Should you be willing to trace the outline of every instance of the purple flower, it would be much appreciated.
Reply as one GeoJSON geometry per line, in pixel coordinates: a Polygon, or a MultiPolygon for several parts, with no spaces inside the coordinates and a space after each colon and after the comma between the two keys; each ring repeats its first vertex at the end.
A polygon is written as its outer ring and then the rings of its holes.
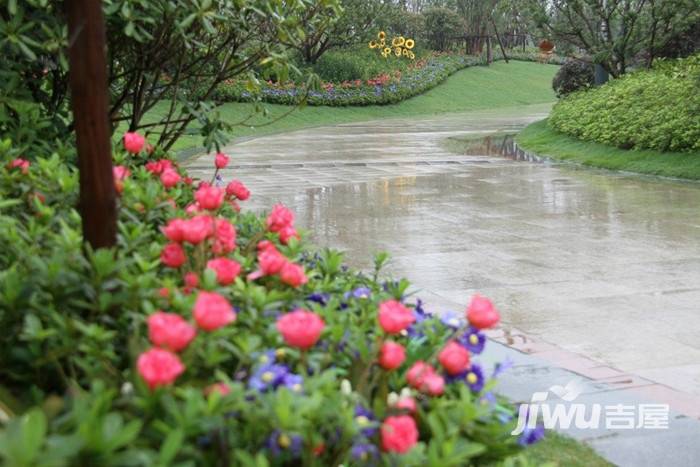
{"type": "Polygon", "coordinates": [[[540,425],[534,428],[525,427],[523,432],[518,439],[518,443],[523,446],[528,446],[538,442],[539,441],[544,438],[545,434],[544,426],[540,425]]]}
{"type": "Polygon", "coordinates": [[[503,362],[499,362],[495,364],[494,369],[492,376],[494,378],[496,378],[506,371],[511,368],[514,364],[513,360],[507,357],[503,362]]]}
{"type": "Polygon", "coordinates": [[[422,300],[418,299],[417,298],[415,307],[413,313],[415,318],[415,322],[406,329],[408,336],[414,338],[418,338],[424,335],[422,331],[421,332],[423,322],[431,318],[430,314],[424,310],[422,300]]]}
{"type": "Polygon", "coordinates": [[[285,452],[290,453],[294,457],[298,457],[301,453],[303,445],[301,436],[294,434],[288,434],[284,433],[279,430],[276,430],[271,433],[266,442],[266,446],[272,455],[276,457],[285,452]]]}
{"type": "Polygon", "coordinates": [[[248,384],[250,388],[260,392],[264,392],[271,388],[274,389],[284,382],[284,378],[289,374],[288,366],[275,364],[267,364],[259,367],[250,378],[248,384]]]}
{"type": "Polygon", "coordinates": [[[354,298],[361,299],[365,299],[370,297],[371,295],[371,289],[370,289],[366,287],[358,287],[352,291],[352,295],[354,298]]]}
{"type": "Polygon", "coordinates": [[[293,392],[300,393],[303,389],[303,381],[304,383],[303,376],[291,373],[289,373],[284,376],[282,380],[282,384],[293,392]]]}
{"type": "Polygon", "coordinates": [[[466,348],[473,354],[479,354],[483,351],[486,341],[486,336],[475,328],[470,326],[466,332],[459,339],[460,344],[466,348]]]}
{"type": "Polygon", "coordinates": [[[446,326],[454,330],[457,330],[465,324],[465,320],[460,313],[453,311],[447,311],[440,316],[440,321],[446,326]]]}
{"type": "Polygon", "coordinates": [[[358,404],[355,408],[355,421],[360,428],[363,435],[368,438],[373,436],[377,431],[377,427],[376,420],[373,413],[369,410],[358,404]]]}
{"type": "Polygon", "coordinates": [[[470,388],[474,392],[478,393],[482,390],[485,383],[483,372],[482,368],[477,364],[472,364],[468,370],[465,373],[464,379],[466,383],[470,388]]]}
{"type": "Polygon", "coordinates": [[[312,293],[306,297],[306,300],[317,303],[323,306],[325,306],[328,302],[330,298],[330,295],[326,293],[312,293]]]}
{"type": "Polygon", "coordinates": [[[359,443],[354,445],[351,450],[351,456],[354,460],[359,461],[363,464],[377,457],[379,453],[378,449],[375,445],[367,443],[359,443]]]}

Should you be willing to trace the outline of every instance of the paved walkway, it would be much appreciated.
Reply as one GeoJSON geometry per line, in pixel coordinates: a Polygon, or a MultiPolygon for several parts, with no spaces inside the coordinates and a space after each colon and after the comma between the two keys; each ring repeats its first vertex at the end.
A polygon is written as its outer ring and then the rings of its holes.
{"type": "MultiPolygon", "coordinates": [[[[312,230],[315,242],[347,250],[350,263],[360,268],[370,265],[372,252],[384,250],[392,254],[391,272],[410,279],[434,309],[461,309],[476,290],[492,298],[500,307],[508,334],[494,337],[499,341],[557,366],[646,399],[672,403],[675,412],[694,418],[700,418],[700,184],[696,184],[577,169],[567,166],[512,160],[493,154],[493,144],[477,140],[465,154],[455,154],[444,148],[447,137],[516,129],[547,114],[547,106],[530,106],[507,112],[486,112],[447,116],[424,120],[395,120],[312,129],[245,141],[226,149],[233,157],[234,165],[222,174],[225,180],[238,177],[250,187],[254,195],[247,206],[264,209],[281,200],[297,213],[299,224],[312,230]]],[[[190,174],[211,177],[212,156],[204,156],[188,162],[190,174]]]]}

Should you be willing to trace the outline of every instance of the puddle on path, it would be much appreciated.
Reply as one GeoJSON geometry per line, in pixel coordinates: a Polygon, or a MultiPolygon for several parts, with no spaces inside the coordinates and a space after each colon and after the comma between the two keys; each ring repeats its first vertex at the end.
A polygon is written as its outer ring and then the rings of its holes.
{"type": "Polygon", "coordinates": [[[454,137],[448,138],[444,145],[446,149],[459,155],[476,156],[498,156],[517,161],[536,162],[545,162],[547,159],[524,150],[518,146],[515,140],[515,133],[510,134],[500,134],[490,135],[483,137],[472,137],[466,138],[454,137]]]}

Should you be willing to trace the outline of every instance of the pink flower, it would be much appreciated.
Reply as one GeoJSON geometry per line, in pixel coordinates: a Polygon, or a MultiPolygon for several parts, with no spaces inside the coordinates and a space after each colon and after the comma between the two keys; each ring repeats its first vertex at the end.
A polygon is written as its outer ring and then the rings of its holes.
{"type": "Polygon", "coordinates": [[[177,243],[168,243],[163,249],[161,255],[161,262],[167,266],[173,268],[178,268],[183,265],[186,261],[186,257],[185,252],[181,245],[177,243]]]}
{"type": "Polygon", "coordinates": [[[29,171],[30,163],[28,160],[21,158],[17,158],[13,160],[9,163],[9,168],[19,168],[22,173],[26,175],[29,171]]]}
{"type": "Polygon", "coordinates": [[[195,302],[193,314],[196,321],[199,327],[207,331],[213,331],[235,321],[236,316],[230,303],[222,296],[216,293],[200,291],[195,302]]]}
{"type": "Polygon", "coordinates": [[[193,272],[188,272],[184,275],[184,279],[185,285],[188,289],[192,289],[198,287],[199,283],[199,278],[197,274],[193,272]]]}
{"type": "Polygon", "coordinates": [[[234,282],[236,277],[238,276],[241,270],[241,265],[234,260],[223,257],[210,260],[207,263],[207,268],[214,270],[216,272],[217,280],[220,285],[228,285],[234,282]]]}
{"type": "Polygon", "coordinates": [[[250,192],[243,183],[237,180],[233,180],[227,185],[226,190],[226,194],[230,196],[234,196],[240,200],[243,201],[247,200],[250,196],[250,192]]]}
{"type": "Polygon", "coordinates": [[[211,217],[202,215],[199,215],[185,221],[181,228],[183,233],[183,238],[185,242],[195,245],[200,243],[213,233],[213,221],[211,217]]]}
{"type": "Polygon", "coordinates": [[[225,194],[223,190],[217,187],[212,186],[202,185],[195,193],[194,197],[198,204],[204,209],[211,210],[215,210],[219,208],[223,202],[225,194]]]}
{"type": "Polygon", "coordinates": [[[220,383],[215,383],[209,386],[204,389],[204,394],[208,396],[209,395],[215,392],[217,392],[223,396],[225,396],[231,393],[231,389],[226,383],[218,382],[220,383]]]}
{"type": "Polygon", "coordinates": [[[313,346],[318,340],[325,325],[323,320],[316,314],[306,310],[298,309],[285,314],[277,320],[277,328],[288,345],[303,349],[307,349],[313,346]]]}
{"type": "Polygon", "coordinates": [[[124,134],[123,139],[124,148],[125,148],[127,152],[134,154],[140,153],[144,147],[145,143],[145,138],[139,134],[135,132],[128,132],[124,134]]]}
{"type": "Polygon", "coordinates": [[[413,364],[406,374],[406,379],[410,386],[419,389],[422,387],[427,377],[436,373],[431,365],[419,360],[413,364]]]}
{"type": "Polygon", "coordinates": [[[387,341],[381,347],[378,362],[381,367],[387,370],[392,370],[400,367],[405,360],[406,356],[405,350],[403,346],[395,342],[387,341]]]}
{"type": "Polygon", "coordinates": [[[267,219],[267,226],[269,231],[274,232],[279,232],[282,228],[293,225],[294,220],[294,216],[293,212],[281,204],[276,204],[267,219]]]}
{"type": "Polygon", "coordinates": [[[261,252],[270,249],[276,250],[276,248],[274,244],[268,240],[262,240],[257,244],[256,248],[258,252],[261,252]]]}
{"type": "Polygon", "coordinates": [[[426,392],[431,395],[436,396],[442,395],[444,392],[444,388],[445,382],[443,377],[435,373],[433,374],[427,375],[420,389],[424,392],[426,392]]]}
{"type": "Polygon", "coordinates": [[[492,302],[488,299],[476,294],[472,299],[467,310],[467,318],[472,326],[478,329],[485,329],[493,327],[500,321],[500,317],[492,302]]]}
{"type": "Polygon", "coordinates": [[[222,153],[217,153],[215,157],[215,167],[218,169],[222,169],[226,167],[229,161],[229,157],[222,153]]]}
{"type": "Polygon", "coordinates": [[[163,171],[163,167],[160,161],[148,161],[145,165],[146,170],[152,174],[156,175],[160,175],[163,171]]]}
{"type": "Polygon", "coordinates": [[[167,189],[171,188],[177,185],[180,181],[181,177],[176,170],[172,169],[164,169],[160,175],[160,179],[164,187],[167,189]]]}
{"type": "Polygon", "coordinates": [[[126,167],[121,165],[116,165],[118,166],[113,166],[113,175],[115,179],[122,180],[130,176],[131,175],[131,171],[126,167]]]}
{"type": "Polygon", "coordinates": [[[278,251],[274,247],[259,252],[257,256],[260,269],[263,275],[273,275],[279,273],[288,262],[286,258],[278,251]]]}
{"type": "Polygon", "coordinates": [[[395,334],[400,332],[415,322],[415,316],[409,309],[399,302],[395,300],[383,301],[379,306],[379,312],[378,317],[380,325],[384,331],[390,334],[395,334]]]}
{"type": "Polygon", "coordinates": [[[308,279],[305,274],[302,266],[289,262],[285,262],[280,271],[280,278],[284,283],[293,287],[297,287],[306,283],[307,283],[308,279]]]}
{"type": "Polygon", "coordinates": [[[405,415],[391,416],[386,419],[381,427],[381,436],[382,448],[388,452],[395,452],[401,454],[407,453],[418,442],[418,432],[415,421],[411,416],[405,415]]]}
{"type": "Polygon", "coordinates": [[[280,229],[279,233],[279,237],[282,244],[287,245],[291,238],[295,238],[299,239],[299,236],[295,228],[291,226],[287,226],[280,229]]]}
{"type": "Polygon", "coordinates": [[[137,370],[141,376],[151,389],[155,389],[156,387],[170,385],[176,380],[178,376],[184,372],[185,368],[177,355],[167,350],[153,348],[139,355],[137,362],[137,370]]]}
{"type": "Polygon", "coordinates": [[[412,414],[417,411],[417,404],[414,398],[409,396],[405,396],[407,397],[402,397],[398,400],[394,406],[396,409],[405,410],[412,414]]]}
{"type": "Polygon", "coordinates": [[[455,375],[464,371],[469,367],[470,357],[468,350],[455,341],[449,341],[446,345],[440,352],[438,356],[438,359],[440,363],[450,375],[455,375]]]}
{"type": "Polygon", "coordinates": [[[168,349],[172,351],[177,352],[188,346],[196,334],[196,329],[180,316],[176,314],[159,311],[148,317],[147,321],[149,332],[149,338],[154,345],[168,349]]]}
{"type": "Polygon", "coordinates": [[[236,231],[234,226],[228,221],[224,219],[218,219],[215,221],[214,242],[212,246],[212,250],[216,255],[226,254],[236,249],[236,231]]]}
{"type": "Polygon", "coordinates": [[[166,226],[161,228],[161,229],[164,234],[170,241],[179,243],[184,240],[184,229],[186,225],[186,221],[180,218],[176,218],[170,220],[166,226]]]}

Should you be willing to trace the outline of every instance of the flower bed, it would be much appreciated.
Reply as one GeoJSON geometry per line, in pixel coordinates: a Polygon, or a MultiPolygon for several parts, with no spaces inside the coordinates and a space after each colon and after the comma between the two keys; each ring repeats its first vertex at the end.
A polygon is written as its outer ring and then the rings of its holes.
{"type": "MultiPolygon", "coordinates": [[[[380,278],[386,256],[377,256],[375,271],[360,272],[344,267],[342,254],[332,250],[316,251],[294,227],[294,213],[279,204],[266,216],[243,212],[238,205],[252,196],[242,182],[193,181],[157,149],[146,156],[144,139],[129,133],[115,159],[114,181],[121,200],[118,246],[111,250],[89,251],[81,242],[80,219],[73,207],[77,197],[77,172],[57,156],[30,161],[18,157],[8,143],[0,146],[5,163],[0,170],[0,240],[0,306],[3,332],[0,338],[0,409],[9,422],[0,432],[0,457],[9,465],[173,465],[460,465],[505,460],[541,436],[541,429],[530,429],[519,438],[509,435],[515,425],[513,408],[493,395],[494,379],[508,366],[480,367],[478,357],[487,345],[483,330],[497,325],[500,315],[488,299],[475,295],[465,312],[439,316],[428,313],[419,300],[407,296],[408,281],[380,278]]],[[[227,166],[229,157],[219,153],[214,162],[217,169],[227,166]]]]}
{"type": "MultiPolygon", "coordinates": [[[[480,57],[433,53],[429,58],[417,60],[409,66],[405,72],[386,73],[368,80],[345,81],[340,83],[323,82],[318,90],[308,90],[307,104],[312,105],[345,106],[393,104],[422,93],[438,85],[455,72],[469,66],[480,65],[484,63],[480,57]]],[[[257,92],[248,91],[243,81],[225,83],[219,86],[214,97],[220,102],[261,100],[265,102],[279,104],[298,104],[307,94],[306,87],[293,82],[285,83],[263,82],[257,92]]]]}

